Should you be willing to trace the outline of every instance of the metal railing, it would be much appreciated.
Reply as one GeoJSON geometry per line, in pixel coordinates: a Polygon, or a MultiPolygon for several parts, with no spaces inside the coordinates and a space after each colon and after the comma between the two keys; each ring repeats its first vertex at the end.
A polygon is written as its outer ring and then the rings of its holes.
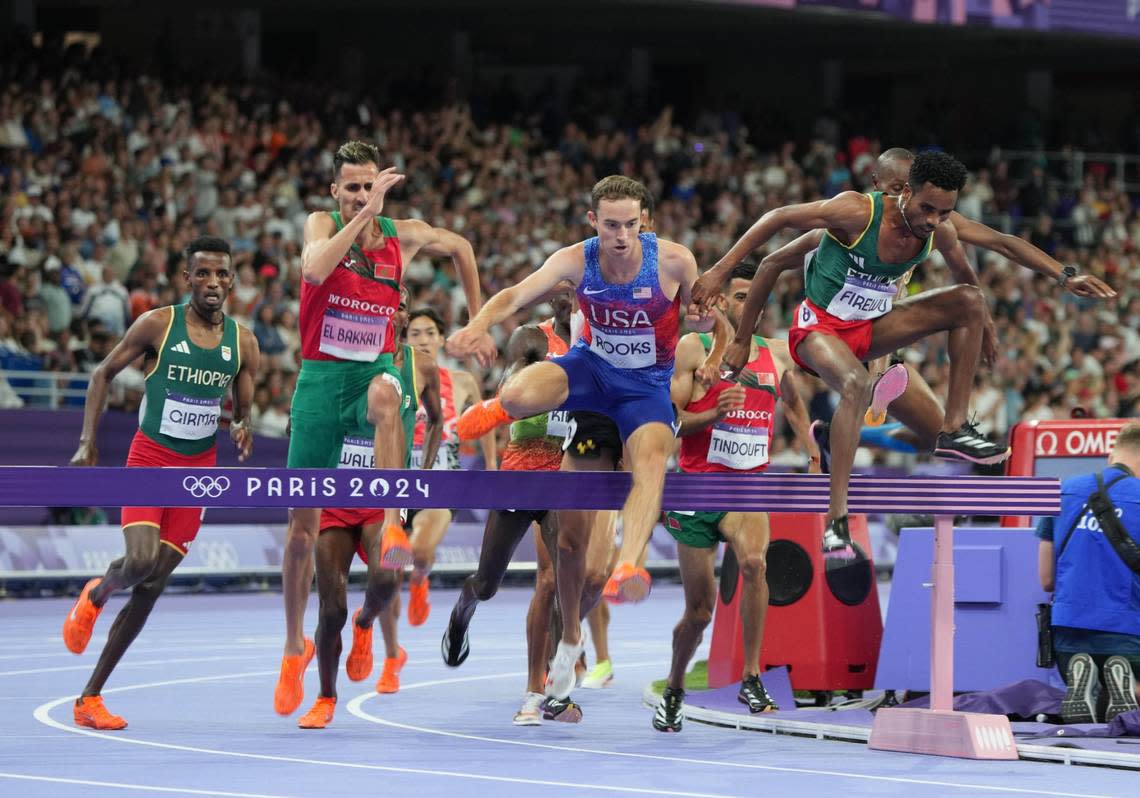
{"type": "Polygon", "coordinates": [[[70,372],[27,370],[12,370],[0,369],[0,378],[6,381],[11,390],[23,400],[26,406],[44,409],[55,409],[66,406],[82,407],[91,375],[85,372],[70,372]]]}
{"type": "Polygon", "coordinates": [[[1035,150],[1008,150],[997,148],[986,156],[986,160],[1003,160],[1009,163],[1013,174],[1027,174],[1030,166],[1039,165],[1045,167],[1047,178],[1052,185],[1074,190],[1081,188],[1088,164],[1103,164],[1111,168],[1115,179],[1124,191],[1131,193],[1140,193],[1140,154],[1086,152],[1077,150],[1061,151],[1035,150]],[[1068,177],[1063,179],[1056,176],[1057,171],[1063,171],[1068,177]],[[1050,169],[1057,165],[1067,166],[1064,170],[1050,169]]]}

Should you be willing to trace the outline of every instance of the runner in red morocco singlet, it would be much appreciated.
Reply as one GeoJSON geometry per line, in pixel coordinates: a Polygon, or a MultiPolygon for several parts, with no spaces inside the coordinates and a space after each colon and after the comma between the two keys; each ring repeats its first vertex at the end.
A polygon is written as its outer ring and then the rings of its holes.
{"type": "MultiPolygon", "coordinates": [[[[316,555],[316,572],[320,609],[315,644],[321,688],[313,707],[299,719],[298,727],[308,729],[325,728],[332,722],[337,700],[336,681],[342,645],[340,635],[348,618],[347,584],[354,553],[369,567],[363,605],[352,615],[352,647],[346,661],[346,673],[354,683],[369,678],[373,668],[373,622],[379,620],[386,650],[382,673],[375,688],[378,693],[393,693],[399,690],[399,674],[408,657],[397,641],[401,572],[378,567],[379,539],[384,511],[367,508],[322,509],[316,555]]],[[[422,405],[426,416],[425,451],[431,457],[439,446],[442,423],[439,370],[433,358],[417,354],[412,347],[401,343],[394,359],[402,384],[404,399],[401,409],[401,422],[405,432],[405,463],[410,462],[411,430],[417,419],[417,405],[422,405]]],[[[373,431],[365,426],[344,437],[338,468],[374,468],[373,431]]],[[[407,324],[407,288],[402,286],[400,307],[394,319],[398,336],[407,324]]]]}
{"type": "MultiPolygon", "coordinates": [[[[253,441],[247,422],[260,355],[255,336],[222,313],[233,279],[229,244],[221,239],[201,236],[187,246],[185,277],[191,292],[189,303],[155,309],[141,316],[93,374],[88,389],[80,444],[71,465],[94,466],[98,460],[96,436],[109,384],[122,369],[141,356],[145,356],[146,387],[138,428],[127,457],[127,467],[214,467],[216,460],[216,436],[222,404],[227,392],[232,390],[234,411],[229,433],[244,460],[251,454],[253,441]]],[[[73,710],[76,725],[105,730],[125,729],[126,720],[107,711],[100,694],[117,663],[140,632],[172,572],[183,559],[200,526],[205,508],[125,507],[121,515],[126,553],[109,566],[104,576],[88,581],[63,624],[63,637],[68,650],[81,655],[90,641],[95,622],[109,597],[116,591],[133,587],[131,595],[115,620],[96,667],[73,710]]],[[[206,497],[223,476],[188,475],[184,484],[191,496],[206,497]]]]}
{"type": "MultiPolygon", "coordinates": [[[[404,265],[419,254],[451,258],[473,314],[481,307],[478,275],[472,247],[463,237],[416,220],[396,220],[380,216],[386,192],[404,178],[392,168],[379,171],[379,151],[371,145],[356,141],[344,144],[336,152],[330,192],[338,205],[338,211],[312,213],[305,224],[299,321],[302,343],[302,363],[291,408],[289,468],[336,468],[344,436],[365,425],[375,428],[374,455],[377,468],[398,469],[403,466],[405,445],[399,414],[404,397],[393,359],[395,341],[391,321],[396,312],[404,265]]],[[[313,574],[313,552],[319,532],[320,508],[293,508],[290,514],[282,571],[286,621],[286,641],[274,698],[275,711],[285,716],[294,712],[303,699],[303,674],[314,653],[313,644],[303,636],[303,618],[313,574]]],[[[411,560],[411,549],[396,508],[385,508],[381,566],[400,570],[411,560]]]]}

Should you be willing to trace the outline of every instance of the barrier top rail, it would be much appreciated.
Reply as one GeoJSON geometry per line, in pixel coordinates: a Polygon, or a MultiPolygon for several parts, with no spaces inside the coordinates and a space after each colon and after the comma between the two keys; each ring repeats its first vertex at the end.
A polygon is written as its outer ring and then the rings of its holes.
{"type": "MultiPolygon", "coordinates": [[[[624,502],[631,485],[629,473],[531,472],[249,468],[99,468],[0,466],[0,507],[77,506],[363,507],[510,509],[619,509],[624,502]]],[[[849,508],[854,513],[918,513],[940,515],[1057,515],[1060,511],[1060,484],[1055,478],[946,476],[942,477],[876,477],[855,475],[850,481],[849,508]]],[[[829,477],[821,475],[783,474],[667,474],[664,507],[715,511],[826,512],[829,496],[829,477]]]]}

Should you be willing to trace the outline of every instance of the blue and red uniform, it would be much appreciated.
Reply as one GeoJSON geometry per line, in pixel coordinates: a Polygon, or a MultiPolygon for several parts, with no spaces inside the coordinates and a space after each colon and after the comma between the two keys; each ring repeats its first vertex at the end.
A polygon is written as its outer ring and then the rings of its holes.
{"type": "Polygon", "coordinates": [[[639,237],[643,253],[641,268],[633,280],[622,284],[608,283],[601,274],[598,238],[591,238],[584,243],[584,274],[576,293],[587,323],[570,352],[551,361],[567,371],[570,395],[558,410],[582,410],[603,413],[616,422],[623,440],[645,423],[658,422],[675,428],[675,414],[669,394],[680,320],[680,292],[671,299],[661,290],[658,267],[658,242],[654,233],[642,233],[639,237]]]}

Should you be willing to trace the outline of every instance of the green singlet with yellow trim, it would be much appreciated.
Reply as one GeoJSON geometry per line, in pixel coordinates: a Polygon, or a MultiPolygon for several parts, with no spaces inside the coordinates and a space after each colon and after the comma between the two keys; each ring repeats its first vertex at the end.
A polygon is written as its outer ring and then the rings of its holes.
{"type": "Polygon", "coordinates": [[[881,192],[873,192],[865,195],[870,202],[871,216],[865,229],[851,245],[844,245],[828,232],[812,255],[805,271],[805,290],[807,298],[818,308],[843,321],[874,319],[884,315],[892,309],[899,282],[912,268],[929,256],[933,246],[934,236],[930,236],[917,255],[901,264],[883,263],[878,256],[878,240],[883,214],[885,195],[881,192]]]}
{"type": "Polygon", "coordinates": [[[240,329],[233,319],[224,316],[222,337],[218,346],[208,350],[197,346],[190,337],[185,316],[188,305],[174,305],[153,369],[146,376],[145,394],[139,410],[139,428],[150,439],[171,450],[184,455],[198,455],[213,448],[223,399],[240,368],[240,329]]]}

